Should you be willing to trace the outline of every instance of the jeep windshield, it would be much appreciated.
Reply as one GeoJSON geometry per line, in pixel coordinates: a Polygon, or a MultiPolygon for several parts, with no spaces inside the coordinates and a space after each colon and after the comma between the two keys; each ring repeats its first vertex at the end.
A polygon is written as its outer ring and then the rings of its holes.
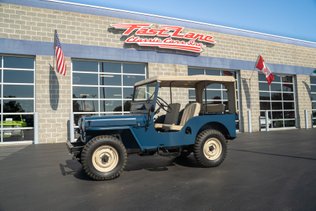
{"type": "Polygon", "coordinates": [[[157,83],[157,81],[153,82],[152,82],[140,85],[135,87],[134,89],[133,100],[131,104],[131,113],[148,113],[149,109],[154,105],[153,101],[155,98],[157,83]]]}
{"type": "Polygon", "coordinates": [[[133,99],[133,101],[152,101],[154,99],[155,91],[156,86],[157,82],[153,82],[153,83],[146,84],[135,87],[133,99]]]}

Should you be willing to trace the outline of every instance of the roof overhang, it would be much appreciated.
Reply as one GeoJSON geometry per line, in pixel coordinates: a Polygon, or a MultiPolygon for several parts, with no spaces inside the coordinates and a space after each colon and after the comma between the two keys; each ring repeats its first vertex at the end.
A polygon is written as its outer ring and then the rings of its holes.
{"type": "Polygon", "coordinates": [[[192,76],[158,76],[149,78],[135,83],[135,86],[139,86],[155,82],[159,82],[160,83],[160,87],[177,87],[188,88],[192,88],[196,87],[197,84],[202,83],[206,84],[206,85],[214,83],[227,84],[235,83],[235,78],[232,76],[219,76],[199,75],[194,75],[192,76]]]}

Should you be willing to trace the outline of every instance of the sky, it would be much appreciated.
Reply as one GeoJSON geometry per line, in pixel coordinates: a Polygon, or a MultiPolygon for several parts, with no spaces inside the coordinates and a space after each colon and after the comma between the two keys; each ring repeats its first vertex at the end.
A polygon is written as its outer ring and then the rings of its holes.
{"type": "Polygon", "coordinates": [[[308,41],[316,42],[316,0],[189,0],[133,0],[129,1],[125,0],[64,0],[74,2],[107,7],[126,10],[178,18],[226,26],[260,32],[308,41]]]}

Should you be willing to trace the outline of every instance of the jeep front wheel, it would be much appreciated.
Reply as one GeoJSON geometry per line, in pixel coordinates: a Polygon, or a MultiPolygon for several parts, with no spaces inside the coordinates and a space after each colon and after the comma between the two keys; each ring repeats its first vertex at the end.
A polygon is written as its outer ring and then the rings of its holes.
{"type": "Polygon", "coordinates": [[[201,166],[206,167],[214,167],[220,165],[224,160],[226,156],[227,150],[226,140],[222,133],[216,130],[209,129],[203,131],[198,134],[195,145],[194,146],[194,154],[197,161],[201,166]]]}
{"type": "Polygon", "coordinates": [[[97,136],[88,142],[85,146],[82,152],[81,157],[82,164],[84,170],[88,176],[95,180],[106,180],[113,179],[119,176],[122,172],[126,164],[127,159],[127,155],[126,150],[122,142],[115,137],[111,136],[97,136]]]}

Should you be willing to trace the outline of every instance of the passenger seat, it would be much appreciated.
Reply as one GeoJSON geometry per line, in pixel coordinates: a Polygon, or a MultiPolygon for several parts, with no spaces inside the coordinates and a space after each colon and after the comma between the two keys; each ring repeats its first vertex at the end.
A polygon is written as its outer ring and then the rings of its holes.
{"type": "Polygon", "coordinates": [[[184,108],[183,114],[179,125],[171,124],[163,124],[163,125],[162,129],[168,131],[180,131],[185,124],[186,124],[189,119],[195,116],[198,116],[201,108],[201,104],[199,103],[192,103],[188,105],[184,108]]]}

